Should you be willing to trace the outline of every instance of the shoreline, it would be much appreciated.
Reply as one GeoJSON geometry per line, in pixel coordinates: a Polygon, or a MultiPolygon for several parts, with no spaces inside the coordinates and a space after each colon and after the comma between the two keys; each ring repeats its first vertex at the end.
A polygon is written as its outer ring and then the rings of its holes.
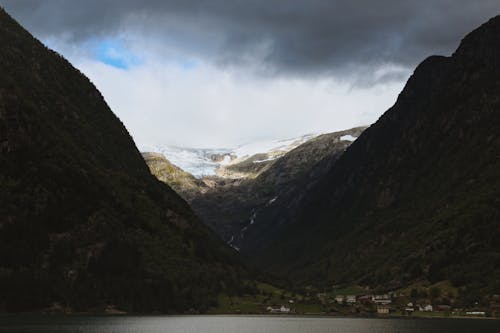
{"type": "Polygon", "coordinates": [[[0,313],[0,318],[11,317],[29,317],[33,316],[42,317],[123,317],[263,317],[270,318],[274,317],[281,318],[310,318],[333,319],[406,319],[410,320],[441,319],[458,319],[493,320],[500,320],[500,317],[459,316],[447,316],[443,315],[429,316],[405,316],[397,315],[379,316],[375,315],[371,316],[357,315],[359,316],[339,315],[317,314],[237,314],[233,313],[223,314],[170,314],[148,313],[107,313],[85,312],[75,312],[71,313],[55,312],[50,313],[46,312],[20,312],[16,313],[0,313]]]}

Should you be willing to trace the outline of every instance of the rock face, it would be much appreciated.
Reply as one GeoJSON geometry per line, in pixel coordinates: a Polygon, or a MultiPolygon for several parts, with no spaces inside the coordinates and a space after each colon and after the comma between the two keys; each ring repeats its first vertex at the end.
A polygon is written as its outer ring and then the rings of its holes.
{"type": "Polygon", "coordinates": [[[231,292],[239,287],[239,269],[231,250],[220,242],[195,216],[188,205],[175,192],[152,176],[124,126],[108,107],[100,94],[88,79],[61,57],[41,44],[4,12],[0,10],[0,154],[0,311],[20,311],[44,308],[53,304],[79,311],[113,306],[126,311],[202,311],[212,304],[219,292],[231,292]]]}
{"type": "Polygon", "coordinates": [[[282,208],[254,223],[278,224],[285,220],[287,225],[278,236],[263,245],[260,252],[255,254],[261,267],[291,277],[296,281],[314,281],[322,283],[356,282],[373,286],[397,287],[419,280],[451,280],[455,285],[465,287],[463,293],[498,293],[500,289],[500,167],[500,17],[495,17],[465,37],[457,51],[451,57],[431,56],[419,65],[392,107],[374,124],[361,135],[318,181],[311,185],[307,183],[294,196],[299,202],[283,203],[282,208]]]}

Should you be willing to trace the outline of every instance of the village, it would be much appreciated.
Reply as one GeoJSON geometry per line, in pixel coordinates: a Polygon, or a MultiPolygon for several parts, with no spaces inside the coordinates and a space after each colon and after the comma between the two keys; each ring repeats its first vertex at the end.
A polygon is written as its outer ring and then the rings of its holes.
{"type": "Polygon", "coordinates": [[[464,292],[456,288],[448,281],[442,281],[434,284],[419,283],[405,288],[391,291],[381,292],[357,285],[334,285],[328,290],[320,290],[310,287],[300,290],[291,291],[266,283],[257,283],[255,287],[256,293],[230,296],[220,295],[217,306],[211,309],[208,313],[217,314],[255,314],[288,315],[352,316],[363,317],[407,317],[486,318],[500,318],[500,295],[493,295],[487,298],[472,297],[464,298],[464,292]]]}
{"type": "MultiPolygon", "coordinates": [[[[496,295],[487,306],[477,303],[471,307],[459,306],[450,295],[441,295],[441,291],[436,288],[432,288],[429,294],[416,289],[409,290],[409,293],[400,292],[391,292],[379,294],[366,294],[362,293],[352,294],[341,294],[333,292],[329,292],[317,293],[309,299],[309,303],[316,301],[321,306],[322,312],[315,314],[338,315],[383,316],[446,317],[498,317],[500,306],[499,307],[500,296],[496,295]]],[[[271,306],[267,306],[266,311],[272,314],[309,314],[300,311],[300,308],[297,303],[301,303],[305,300],[290,299],[282,304],[271,306]]]]}

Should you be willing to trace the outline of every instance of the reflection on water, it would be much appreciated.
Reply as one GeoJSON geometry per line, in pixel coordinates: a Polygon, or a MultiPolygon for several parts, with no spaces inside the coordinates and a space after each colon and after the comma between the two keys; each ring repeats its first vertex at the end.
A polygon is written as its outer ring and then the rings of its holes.
{"type": "Polygon", "coordinates": [[[449,332],[458,333],[479,332],[483,333],[494,332],[500,332],[500,320],[448,319],[387,319],[341,318],[293,317],[263,316],[145,316],[141,317],[129,316],[103,317],[69,316],[2,316],[0,320],[0,332],[11,333],[133,333],[252,333],[339,333],[347,332],[354,333],[382,333],[415,332],[444,333],[449,332]]]}

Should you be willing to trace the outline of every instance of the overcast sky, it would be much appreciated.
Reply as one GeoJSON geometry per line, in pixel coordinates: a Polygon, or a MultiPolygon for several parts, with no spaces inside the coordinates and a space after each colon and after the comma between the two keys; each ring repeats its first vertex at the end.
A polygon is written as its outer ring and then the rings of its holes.
{"type": "Polygon", "coordinates": [[[374,0],[224,0],[114,0],[0,0],[0,4],[24,26],[47,45],[61,53],[90,78],[102,92],[112,109],[123,121],[139,146],[165,144],[189,147],[230,147],[256,140],[287,138],[313,132],[332,131],[374,122],[394,101],[414,67],[427,56],[434,54],[451,55],[464,35],[491,17],[500,14],[500,0],[432,0],[426,1],[374,0]]]}

